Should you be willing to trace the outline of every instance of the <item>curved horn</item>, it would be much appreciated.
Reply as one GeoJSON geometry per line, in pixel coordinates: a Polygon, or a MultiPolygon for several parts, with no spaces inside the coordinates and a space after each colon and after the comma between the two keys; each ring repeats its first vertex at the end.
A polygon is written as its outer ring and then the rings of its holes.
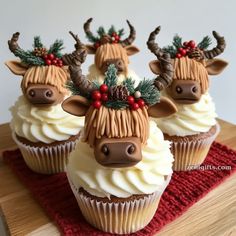
{"type": "Polygon", "coordinates": [[[93,83],[92,85],[91,81],[86,78],[82,73],[81,65],[85,60],[87,55],[87,51],[85,47],[81,42],[79,39],[78,35],[73,34],[70,30],[69,34],[70,33],[77,43],[74,45],[76,50],[70,54],[65,54],[62,58],[64,64],[69,65],[69,69],[70,75],[72,81],[79,90],[81,94],[85,95],[86,96],[91,93],[92,90],[94,90],[93,83]]]}
{"type": "Polygon", "coordinates": [[[158,45],[155,41],[156,35],[160,32],[161,28],[159,25],[153,32],[151,32],[147,42],[147,45],[149,49],[157,58],[160,63],[161,72],[159,76],[157,76],[154,83],[156,87],[160,90],[162,90],[167,87],[171,84],[174,71],[172,62],[170,54],[163,51],[158,45]]]}
{"type": "Polygon", "coordinates": [[[136,37],[136,33],[135,28],[131,25],[129,21],[127,19],[127,23],[130,29],[130,33],[128,37],[128,38],[125,39],[121,41],[122,46],[124,46],[131,45],[135,39],[136,37]]]}
{"type": "Polygon", "coordinates": [[[89,18],[84,24],[84,30],[88,38],[89,37],[95,37],[91,31],[90,30],[90,23],[92,22],[93,18],[89,18]]]}
{"type": "Polygon", "coordinates": [[[18,32],[17,32],[13,34],[11,39],[9,40],[8,41],[9,48],[11,52],[15,54],[17,52],[15,51],[21,49],[18,44],[17,42],[19,38],[20,33],[18,32]]]}
{"type": "Polygon", "coordinates": [[[217,42],[217,46],[210,50],[204,51],[204,56],[208,59],[212,59],[217,56],[221,54],[224,50],[226,46],[226,43],[224,37],[220,36],[216,31],[213,31],[212,33],[217,42]]]}

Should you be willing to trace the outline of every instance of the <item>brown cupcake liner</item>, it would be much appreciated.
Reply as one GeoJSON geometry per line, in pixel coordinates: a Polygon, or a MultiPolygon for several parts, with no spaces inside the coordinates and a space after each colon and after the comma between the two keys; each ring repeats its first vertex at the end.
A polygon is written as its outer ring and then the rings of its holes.
{"type": "Polygon", "coordinates": [[[58,144],[60,145],[51,146],[47,146],[45,143],[45,147],[36,147],[30,146],[19,141],[14,133],[12,134],[14,140],[18,146],[21,152],[25,162],[30,169],[35,172],[43,174],[52,174],[62,172],[64,172],[68,159],[69,154],[74,150],[76,143],[76,141],[66,141],[63,143],[58,144]]]}
{"type": "MultiPolygon", "coordinates": [[[[195,169],[201,165],[204,161],[214,140],[215,140],[220,131],[220,127],[217,123],[215,131],[210,135],[203,138],[185,141],[170,140],[172,143],[171,150],[175,160],[173,166],[173,170],[178,171],[187,171],[195,169]]],[[[188,137],[187,135],[186,138],[188,137]]]]}
{"type": "Polygon", "coordinates": [[[135,232],[143,228],[150,222],[154,215],[158,207],[161,196],[169,182],[171,178],[171,174],[166,178],[165,183],[162,188],[158,191],[151,194],[143,194],[143,196],[137,195],[139,196],[136,200],[134,195],[130,198],[118,198],[118,201],[109,200],[108,198],[100,198],[95,196],[89,195],[84,194],[84,192],[77,189],[70,179],[67,172],[67,175],[70,185],[75,196],[81,211],[85,219],[93,226],[105,232],[120,234],[127,234],[135,232]]]}

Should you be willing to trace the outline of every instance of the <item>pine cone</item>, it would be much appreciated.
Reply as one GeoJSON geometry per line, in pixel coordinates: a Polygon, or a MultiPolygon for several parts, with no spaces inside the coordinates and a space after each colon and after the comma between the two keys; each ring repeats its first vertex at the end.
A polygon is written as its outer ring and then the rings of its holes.
{"type": "Polygon", "coordinates": [[[129,97],[129,92],[126,87],[122,85],[117,85],[119,86],[114,86],[110,87],[109,92],[109,96],[111,100],[118,100],[123,101],[127,100],[128,95],[129,97]]]}
{"type": "Polygon", "coordinates": [[[47,54],[47,52],[46,48],[37,48],[37,46],[34,50],[35,57],[36,56],[41,57],[47,54]]]}
{"type": "Polygon", "coordinates": [[[199,48],[195,48],[191,50],[188,54],[189,58],[192,58],[198,61],[199,61],[204,59],[204,54],[199,48]]]}

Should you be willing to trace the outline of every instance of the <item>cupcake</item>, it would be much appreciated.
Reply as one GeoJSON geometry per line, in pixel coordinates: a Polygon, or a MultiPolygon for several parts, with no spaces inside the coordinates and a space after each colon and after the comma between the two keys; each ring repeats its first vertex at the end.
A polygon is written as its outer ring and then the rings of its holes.
{"type": "Polygon", "coordinates": [[[151,33],[147,43],[149,49],[156,55],[158,60],[155,60],[149,63],[152,72],[158,75],[160,70],[160,61],[158,58],[158,52],[162,51],[170,54],[172,59],[173,71],[173,75],[172,80],[164,80],[167,85],[164,89],[162,86],[163,82],[163,78],[156,77],[156,86],[162,91],[162,95],[170,99],[176,106],[178,111],[170,116],[163,119],[156,119],[157,126],[163,131],[165,139],[172,142],[172,152],[175,159],[174,166],[174,170],[189,170],[194,169],[201,165],[205,159],[212,143],[219,133],[219,126],[216,120],[215,106],[209,94],[209,75],[217,75],[229,64],[223,60],[214,58],[224,51],[225,47],[225,40],[217,32],[213,31],[213,35],[217,42],[216,47],[210,50],[206,50],[211,41],[208,36],[204,37],[202,41],[197,45],[193,40],[182,43],[182,39],[178,35],[174,37],[173,45],[160,49],[155,42],[155,38],[160,30],[160,26],[156,30],[151,33]]]}
{"type": "Polygon", "coordinates": [[[10,50],[22,61],[9,61],[5,63],[14,74],[23,76],[21,83],[21,87],[23,95],[19,97],[14,106],[10,109],[12,114],[11,128],[13,133],[13,137],[15,141],[20,149],[24,159],[29,168],[36,172],[44,174],[49,174],[61,172],[65,170],[65,166],[68,160],[68,155],[74,148],[81,129],[83,125],[83,120],[64,112],[61,106],[62,101],[70,94],[65,85],[69,77],[67,69],[63,63],[63,58],[60,53],[62,46],[62,42],[58,40],[47,50],[42,44],[39,37],[35,37],[34,42],[34,49],[31,51],[25,51],[19,47],[17,41],[19,37],[19,33],[15,33],[8,42],[10,50]]]}
{"type": "Polygon", "coordinates": [[[116,68],[113,64],[109,66],[102,84],[93,84],[82,74],[80,61],[81,54],[76,50],[73,54],[75,59],[73,64],[69,67],[72,81],[76,81],[73,90],[77,89],[79,95],[72,96],[66,99],[62,104],[63,109],[72,115],[85,116],[85,124],[80,138],[77,142],[75,150],[70,155],[66,171],[68,179],[81,211],[86,220],[94,227],[106,232],[122,234],[135,232],[146,226],[150,221],[155,213],[162,194],[169,182],[172,174],[172,167],[173,157],[170,150],[170,142],[165,140],[163,134],[153,121],[149,121],[149,116],[156,117],[162,117],[170,115],[176,112],[176,107],[170,100],[159,97],[159,92],[155,87],[152,80],[141,80],[136,88],[131,77],[119,83],[116,68]],[[80,70],[80,74],[75,73],[80,70]]]}

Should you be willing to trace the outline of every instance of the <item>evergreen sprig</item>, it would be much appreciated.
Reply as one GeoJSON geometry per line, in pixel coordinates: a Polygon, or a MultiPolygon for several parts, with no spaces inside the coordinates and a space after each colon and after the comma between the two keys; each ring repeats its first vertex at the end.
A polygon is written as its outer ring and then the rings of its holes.
{"type": "Polygon", "coordinates": [[[43,48],[44,47],[41,41],[41,40],[40,36],[35,36],[34,38],[34,42],[33,47],[36,48],[43,48]]]}
{"type": "Polygon", "coordinates": [[[63,41],[61,40],[56,40],[50,47],[48,51],[49,54],[52,53],[57,57],[61,58],[60,57],[63,55],[59,52],[63,49],[63,41]]]}
{"type": "Polygon", "coordinates": [[[172,58],[175,57],[175,56],[177,52],[177,50],[174,46],[170,45],[163,48],[163,50],[164,52],[169,53],[172,58]]]}
{"type": "Polygon", "coordinates": [[[128,105],[127,101],[115,100],[110,100],[106,102],[105,105],[106,107],[116,109],[123,109],[129,107],[129,103],[128,105]]]}
{"type": "Polygon", "coordinates": [[[44,60],[40,57],[35,56],[32,51],[25,51],[21,49],[18,49],[14,52],[15,56],[19,57],[24,64],[34,65],[39,66],[44,65],[44,60]]]}
{"type": "Polygon", "coordinates": [[[72,81],[68,81],[66,85],[66,88],[71,91],[72,95],[80,95],[80,90],[72,81]]]}
{"type": "Polygon", "coordinates": [[[173,45],[174,45],[176,49],[183,47],[182,43],[182,39],[179,35],[175,35],[173,39],[173,45]]]}
{"type": "Polygon", "coordinates": [[[112,65],[109,65],[107,72],[106,71],[105,76],[104,83],[109,87],[117,85],[117,70],[114,64],[110,64],[112,65]]]}
{"type": "Polygon", "coordinates": [[[126,79],[122,82],[122,86],[123,85],[128,89],[129,93],[129,94],[133,94],[135,92],[135,88],[134,87],[135,82],[136,81],[132,80],[132,78],[128,78],[126,79]]]}
{"type": "Polygon", "coordinates": [[[203,50],[207,49],[210,45],[211,43],[211,38],[209,36],[205,36],[202,40],[197,46],[199,48],[203,50]]]}
{"type": "Polygon", "coordinates": [[[138,85],[135,89],[135,91],[139,91],[141,93],[141,97],[148,105],[152,105],[158,102],[160,97],[160,93],[156,88],[154,85],[154,81],[152,80],[146,79],[144,78],[138,85]]]}

